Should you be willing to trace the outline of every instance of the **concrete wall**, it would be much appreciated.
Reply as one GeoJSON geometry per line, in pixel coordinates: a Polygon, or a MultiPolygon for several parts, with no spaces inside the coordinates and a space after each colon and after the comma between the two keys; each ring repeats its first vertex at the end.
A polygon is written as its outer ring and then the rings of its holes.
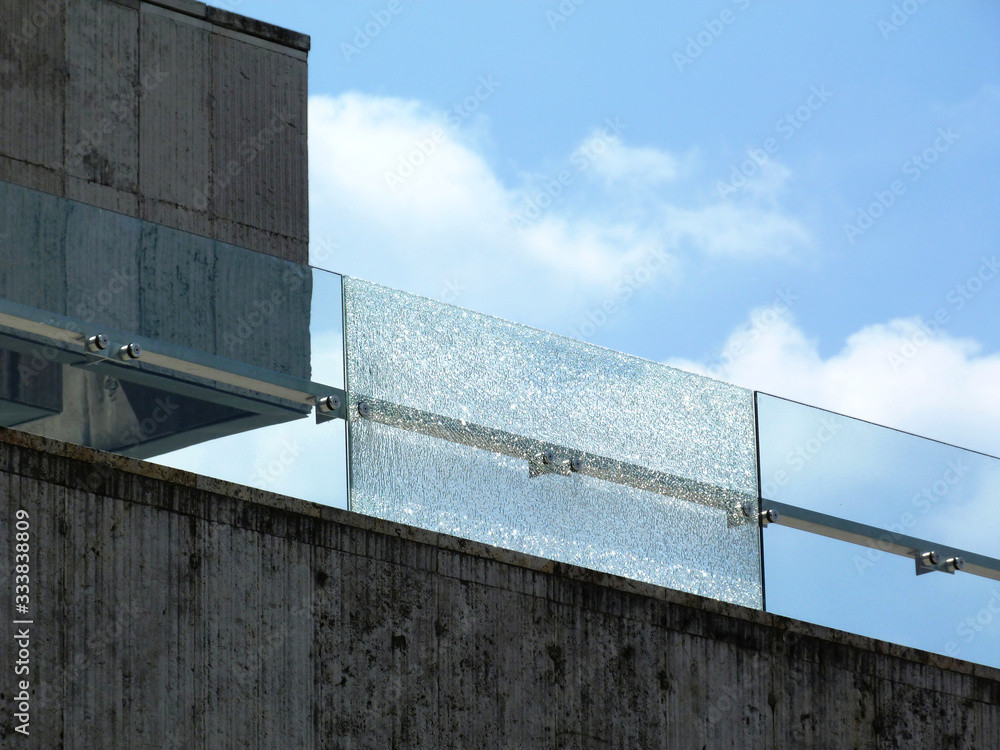
{"type": "Polygon", "coordinates": [[[307,63],[308,37],[187,0],[0,0],[0,179],[300,262],[308,261],[307,146],[307,63]]]}
{"type": "MultiPolygon", "coordinates": [[[[440,535],[8,431],[0,431],[0,548],[8,570],[14,571],[12,531],[19,508],[30,516],[30,557],[30,634],[30,738],[15,733],[15,626],[8,617],[0,651],[0,733],[4,747],[132,748],[311,747],[346,748],[1000,748],[1000,671],[440,535]]],[[[13,603],[12,577],[4,578],[3,602],[13,603]]]]}

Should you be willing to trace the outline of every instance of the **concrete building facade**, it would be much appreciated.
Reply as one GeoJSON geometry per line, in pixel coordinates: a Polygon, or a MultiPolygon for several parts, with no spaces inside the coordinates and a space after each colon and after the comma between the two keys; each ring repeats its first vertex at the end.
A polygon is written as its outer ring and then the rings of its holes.
{"type": "Polygon", "coordinates": [[[307,37],[191,0],[4,0],[0,3],[3,37],[0,62],[0,179],[301,263],[308,261],[307,156],[307,37]]]}
{"type": "MultiPolygon", "coordinates": [[[[303,379],[310,376],[310,275],[308,267],[307,60],[309,37],[188,0],[45,0],[0,0],[3,36],[0,57],[0,295],[5,312],[87,335],[117,331],[123,340],[145,340],[303,379]],[[245,334],[246,319],[263,300],[268,313],[245,334]]],[[[221,435],[303,416],[302,406],[242,389],[228,389],[222,405],[219,384],[191,377],[158,378],[152,372],[132,372],[125,378],[114,368],[0,333],[0,424],[95,447],[145,457],[221,435]],[[150,429],[139,429],[161,402],[172,397],[177,408],[150,429]]]]}

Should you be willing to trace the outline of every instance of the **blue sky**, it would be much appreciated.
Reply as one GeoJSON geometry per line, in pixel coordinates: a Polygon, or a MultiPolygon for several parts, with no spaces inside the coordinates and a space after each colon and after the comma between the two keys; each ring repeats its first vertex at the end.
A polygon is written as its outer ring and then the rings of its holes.
{"type": "MultiPolygon", "coordinates": [[[[1000,4],[986,0],[806,3],[748,0],[705,2],[411,2],[407,0],[344,3],[231,0],[220,6],[310,34],[310,194],[313,261],[316,265],[873,421],[1000,456],[1000,4]]],[[[992,661],[1000,636],[996,619],[961,655],[992,661]]],[[[999,597],[990,587],[967,594],[961,606],[974,615],[999,597]]],[[[979,498],[977,514],[990,511],[978,484],[954,496],[979,498]]],[[[893,637],[892,614],[875,615],[883,636],[893,637]]],[[[892,470],[901,477],[908,469],[897,455],[892,470]]],[[[925,637],[922,647],[944,649],[925,637]]]]}
{"type": "Polygon", "coordinates": [[[501,3],[301,2],[242,1],[232,9],[310,34],[312,244],[327,249],[318,265],[653,359],[705,370],[719,377],[995,453],[1000,441],[983,412],[1000,417],[1000,403],[988,379],[1000,374],[1000,272],[993,261],[1000,236],[1000,7],[990,2],[763,3],[745,0],[696,3],[505,2],[501,3]]]}

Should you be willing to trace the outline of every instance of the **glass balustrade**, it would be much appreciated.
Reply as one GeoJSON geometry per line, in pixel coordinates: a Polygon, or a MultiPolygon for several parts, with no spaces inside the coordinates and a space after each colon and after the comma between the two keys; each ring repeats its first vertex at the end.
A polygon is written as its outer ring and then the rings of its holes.
{"type": "Polygon", "coordinates": [[[344,282],[352,508],[360,512],[753,607],[762,606],[752,392],[644,360],[347,277],[344,282]],[[749,518],[743,508],[750,502],[754,509],[749,518]]]}
{"type": "Polygon", "coordinates": [[[1000,480],[1000,459],[772,396],[757,393],[761,488],[764,509],[776,509],[780,520],[764,530],[764,564],[769,611],[1000,667],[1000,480]]]}
{"type": "Polygon", "coordinates": [[[665,586],[1000,667],[1000,460],[434,301],[0,181],[0,424],[11,427],[563,562],[665,586]]]}

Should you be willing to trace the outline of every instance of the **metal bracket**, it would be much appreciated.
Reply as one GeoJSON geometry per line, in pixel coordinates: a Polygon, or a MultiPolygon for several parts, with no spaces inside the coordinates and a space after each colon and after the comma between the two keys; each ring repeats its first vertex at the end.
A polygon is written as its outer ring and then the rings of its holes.
{"type": "Polygon", "coordinates": [[[952,574],[965,568],[965,561],[963,557],[957,556],[942,560],[941,555],[935,551],[930,551],[921,554],[915,557],[916,575],[921,575],[937,571],[952,574]]]}
{"type": "Polygon", "coordinates": [[[318,398],[316,402],[316,420],[317,424],[338,419],[346,419],[347,415],[346,410],[346,399],[341,391],[340,392],[318,398]]]}
{"type": "Polygon", "coordinates": [[[913,559],[917,576],[937,571],[954,574],[958,570],[994,580],[1000,581],[1000,559],[942,545],[926,540],[771,500],[764,500],[768,507],[780,512],[776,523],[830,538],[872,548],[884,552],[913,559]]]}
{"type": "Polygon", "coordinates": [[[535,478],[544,475],[553,474],[568,476],[572,473],[571,465],[572,459],[558,453],[552,449],[547,449],[528,458],[529,478],[535,478]]]}
{"type": "Polygon", "coordinates": [[[752,518],[745,517],[742,507],[753,495],[710,483],[665,472],[572,448],[549,443],[493,428],[376,399],[356,396],[356,407],[351,409],[351,419],[361,418],[440,439],[527,461],[530,478],[554,474],[567,477],[577,474],[722,510],[730,527],[751,524],[752,518]]]}
{"type": "Polygon", "coordinates": [[[71,318],[38,310],[34,308],[0,299],[0,328],[0,334],[13,338],[51,345],[58,350],[60,359],[75,367],[113,367],[124,373],[150,365],[176,375],[185,375],[309,406],[317,406],[317,422],[346,418],[344,390],[253,365],[162,341],[107,328],[93,333],[84,333],[88,327],[92,332],[94,327],[71,318]],[[342,407],[324,412],[319,406],[319,400],[333,397],[340,399],[342,407]]]}
{"type": "Polygon", "coordinates": [[[745,502],[741,507],[742,514],[748,519],[752,519],[757,518],[761,527],[766,527],[771,523],[777,523],[780,519],[780,512],[773,509],[768,509],[761,511],[757,511],[758,504],[753,502],[745,502]]]}

